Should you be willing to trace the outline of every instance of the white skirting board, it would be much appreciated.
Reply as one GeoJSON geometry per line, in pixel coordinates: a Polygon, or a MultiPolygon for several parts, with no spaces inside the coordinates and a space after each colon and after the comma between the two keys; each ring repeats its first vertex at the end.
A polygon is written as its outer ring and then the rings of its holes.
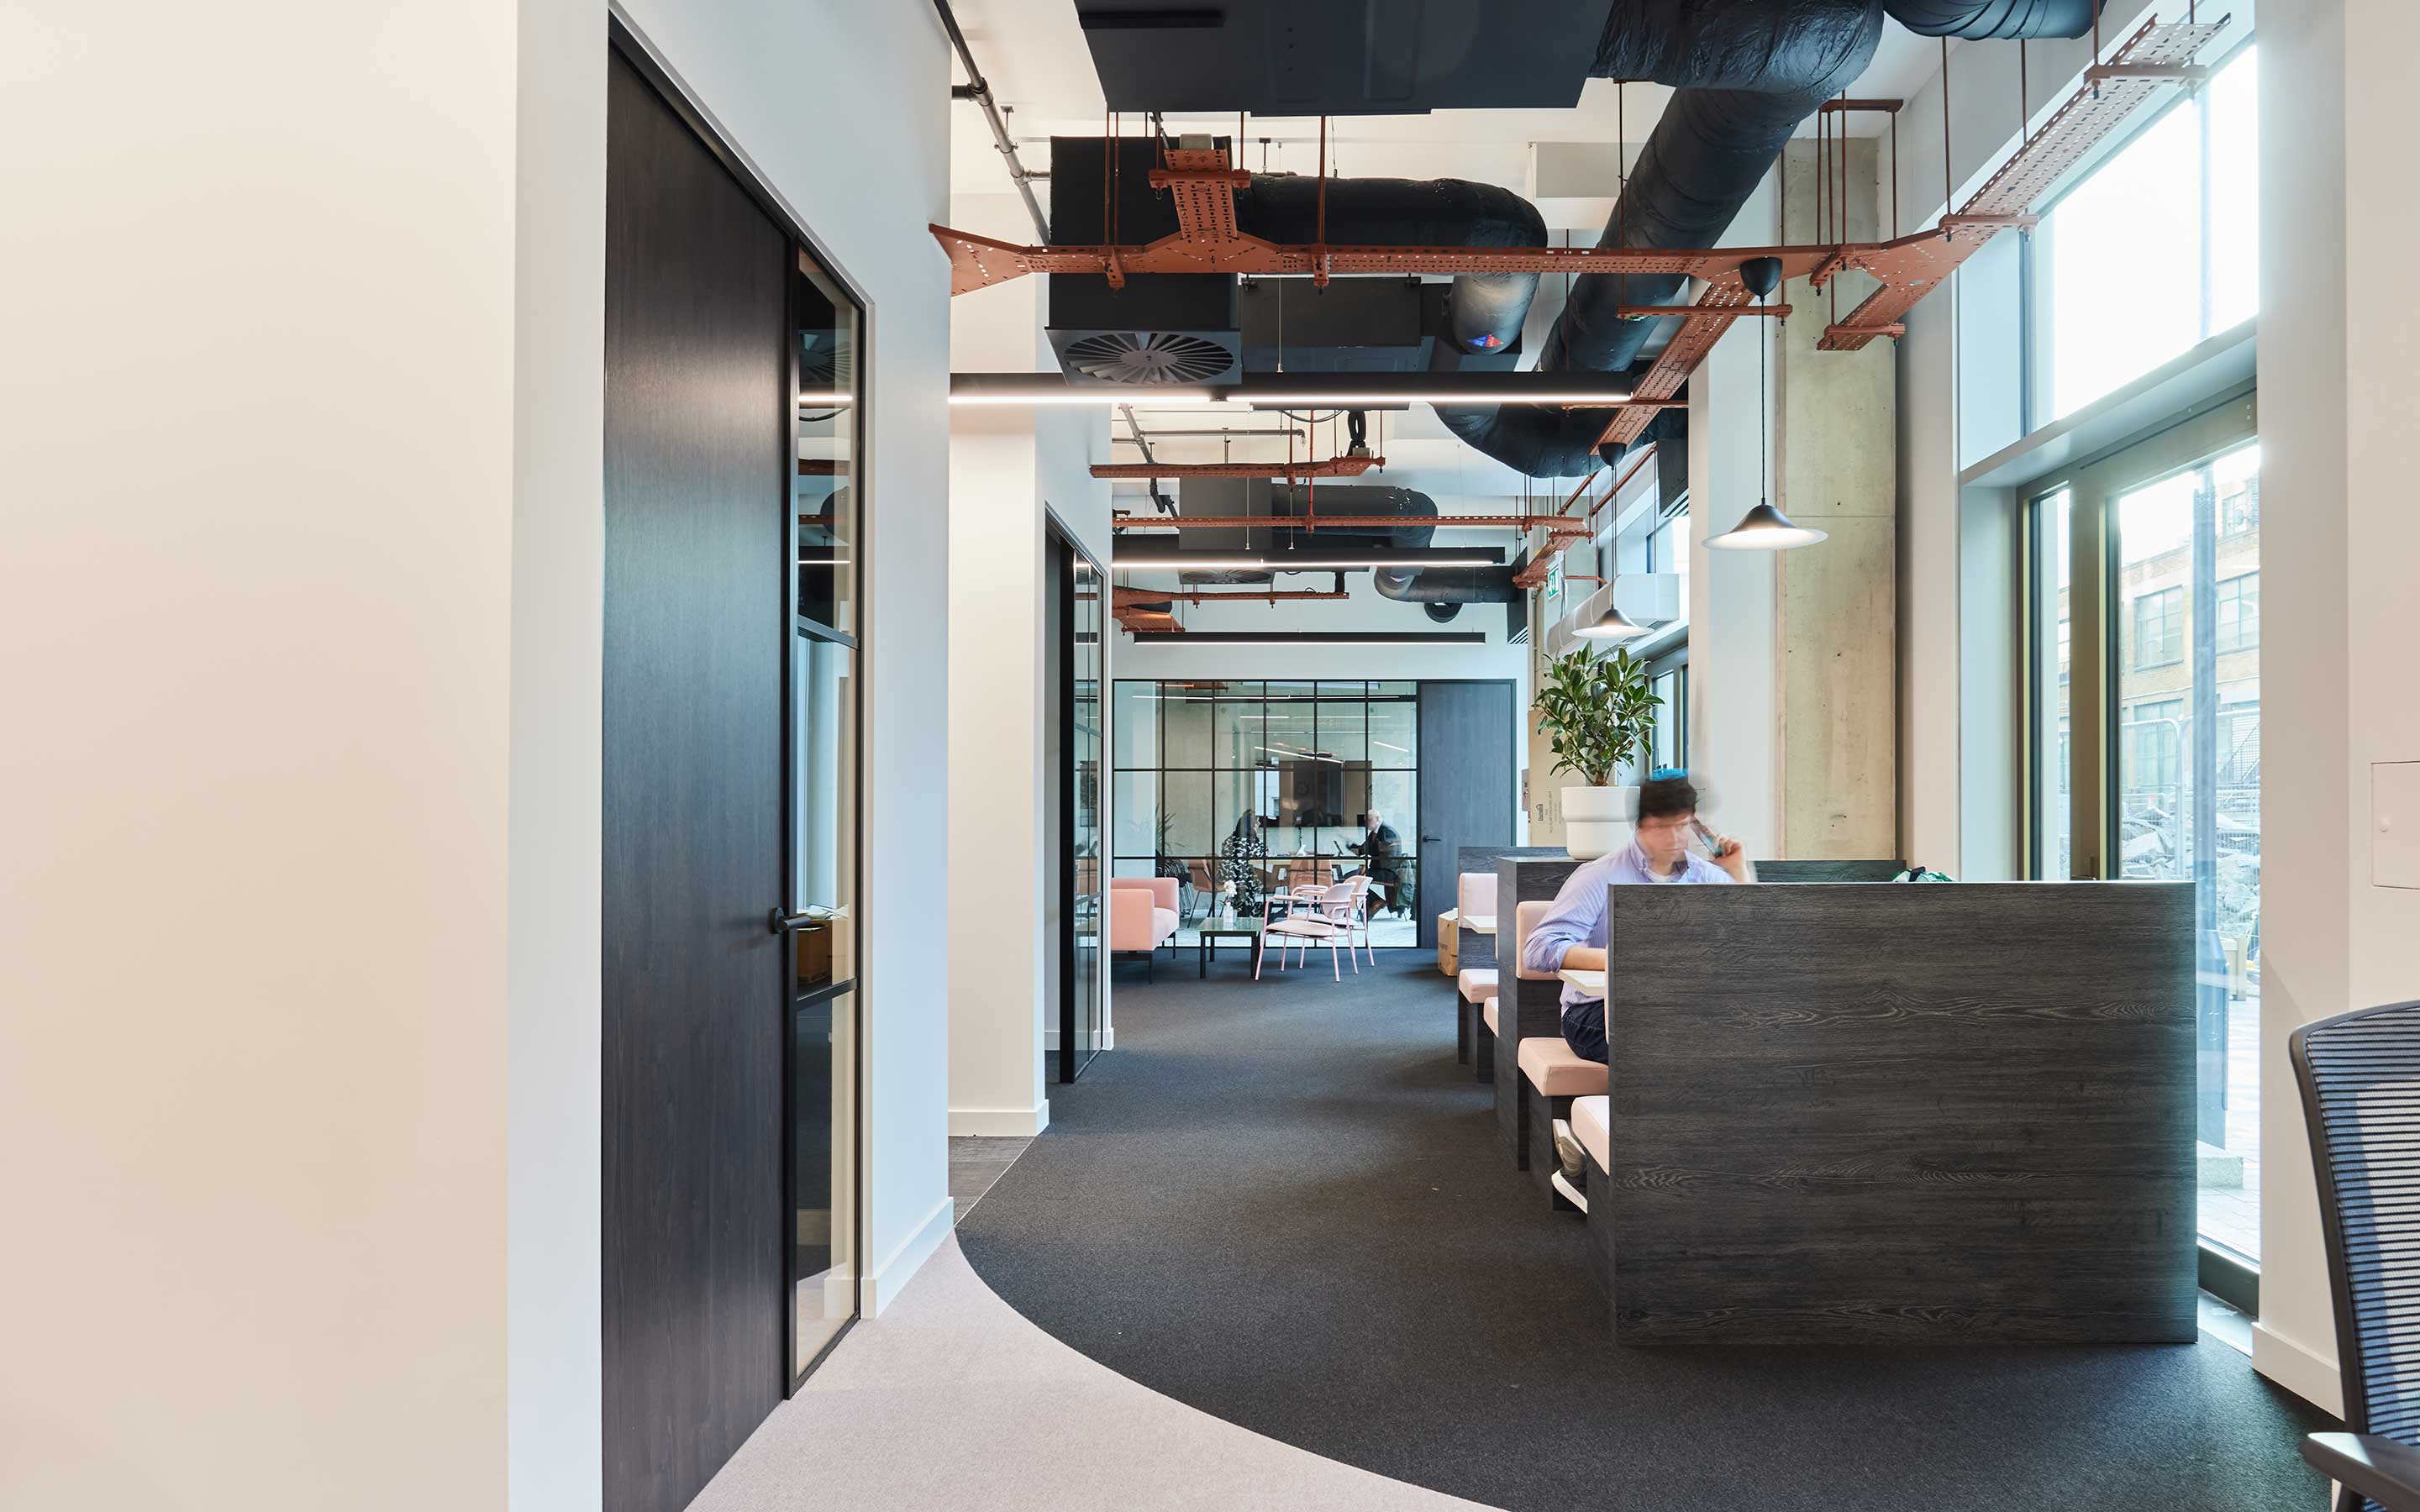
{"type": "Polygon", "coordinates": [[[2272,1331],[2256,1321],[2252,1327],[2254,1368],[2260,1374],[2335,1416],[2342,1417],[2342,1382],[2337,1363],[2272,1331]]]}
{"type": "Polygon", "coordinates": [[[910,1235],[886,1257],[861,1282],[860,1307],[862,1317],[876,1318],[919,1269],[952,1233],[955,1213],[954,1199],[945,1196],[910,1235]]]}
{"type": "Polygon", "coordinates": [[[1049,1125],[1049,1105],[1047,1099],[1030,1108],[951,1108],[948,1117],[948,1134],[952,1136],[1006,1137],[1030,1137],[1037,1135],[1049,1125]]]}

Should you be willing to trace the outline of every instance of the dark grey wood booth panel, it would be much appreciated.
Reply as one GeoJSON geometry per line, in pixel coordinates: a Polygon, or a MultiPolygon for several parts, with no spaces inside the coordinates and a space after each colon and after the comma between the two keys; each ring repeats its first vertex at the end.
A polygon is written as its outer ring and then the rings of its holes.
{"type": "Polygon", "coordinates": [[[1519,1039],[1560,1035],[1560,980],[1525,980],[1516,978],[1512,941],[1517,903],[1552,900],[1580,864],[1564,852],[1553,851],[1542,856],[1511,856],[1497,862],[1498,938],[1504,943],[1498,964],[1497,1037],[1494,1054],[1495,1111],[1500,1137],[1518,1168],[1528,1169],[1525,1083],[1516,1062],[1519,1039]]]}
{"type": "Polygon", "coordinates": [[[2037,883],[1900,887],[1612,887],[1610,982],[1612,1315],[1619,1342],[2191,1342],[2195,1336],[2195,995],[2192,887],[2185,883],[2037,883]]]}
{"type": "Polygon", "coordinates": [[[1866,859],[1769,859],[1756,862],[1756,878],[1762,883],[1862,883],[1889,882],[1906,869],[1905,864],[1896,860],[1866,859]]]}
{"type": "MultiPolygon", "coordinates": [[[[1496,872],[1498,861],[1507,857],[1570,859],[1567,853],[1559,848],[1464,845],[1457,849],[1456,884],[1447,897],[1459,900],[1459,875],[1473,872],[1496,872]]],[[[1462,969],[1488,969],[1497,966],[1494,936],[1466,929],[1459,932],[1458,963],[1462,969]]]]}

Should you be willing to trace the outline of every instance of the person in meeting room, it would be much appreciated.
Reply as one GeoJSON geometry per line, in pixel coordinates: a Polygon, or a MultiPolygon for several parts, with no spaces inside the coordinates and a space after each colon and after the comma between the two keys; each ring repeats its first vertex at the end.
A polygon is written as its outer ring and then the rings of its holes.
{"type": "Polygon", "coordinates": [[[1221,845],[1221,880],[1233,885],[1235,904],[1239,917],[1251,918],[1261,912],[1267,851],[1261,821],[1256,813],[1247,809],[1238,818],[1234,826],[1221,845]]]}
{"type": "MultiPolygon", "coordinates": [[[[1531,972],[1553,973],[1567,969],[1605,970],[1607,959],[1607,886],[1611,884],[1729,884],[1752,880],[1745,848],[1735,839],[1713,836],[1697,819],[1699,794],[1684,773],[1663,768],[1639,788],[1634,838],[1629,845],[1579,866],[1563,885],[1553,904],[1524,942],[1521,965],[1531,972]]],[[[1603,1001],[1566,982],[1562,994],[1561,1026],[1565,1040],[1578,1056],[1603,1063],[1607,1057],[1603,1001]]]]}
{"type": "Polygon", "coordinates": [[[1365,837],[1352,848],[1363,859],[1372,881],[1386,889],[1380,905],[1390,912],[1401,913],[1408,909],[1408,902],[1403,895],[1398,860],[1400,854],[1400,836],[1396,830],[1386,823],[1380,810],[1373,809],[1365,816],[1365,837]]]}

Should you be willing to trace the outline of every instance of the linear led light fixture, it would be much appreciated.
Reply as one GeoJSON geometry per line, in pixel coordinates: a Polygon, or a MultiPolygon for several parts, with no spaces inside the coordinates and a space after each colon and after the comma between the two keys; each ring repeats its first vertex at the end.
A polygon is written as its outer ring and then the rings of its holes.
{"type": "Polygon", "coordinates": [[[1485,632],[1393,632],[1314,631],[1294,632],[1140,631],[1132,633],[1137,643],[1166,644],[1284,646],[1308,645],[1475,645],[1486,643],[1485,632]]]}
{"type": "Polygon", "coordinates": [[[1526,404],[1566,407],[1620,406],[1633,401],[1631,387],[1616,374],[1463,371],[1445,373],[1308,373],[1249,375],[1240,383],[1218,385],[1073,385],[1055,373],[954,374],[950,402],[954,405],[1178,406],[1213,404],[1254,408],[1385,408],[1419,403],[1457,404],[1526,404]]]}
{"type": "Polygon", "coordinates": [[[1494,548],[1448,547],[1381,548],[1342,547],[1330,549],[1310,544],[1298,549],[1232,552],[1125,544],[1122,540],[1110,563],[1112,569],[1144,570],[1265,571],[1338,571],[1393,566],[1494,566],[1502,564],[1502,551],[1494,548]]]}

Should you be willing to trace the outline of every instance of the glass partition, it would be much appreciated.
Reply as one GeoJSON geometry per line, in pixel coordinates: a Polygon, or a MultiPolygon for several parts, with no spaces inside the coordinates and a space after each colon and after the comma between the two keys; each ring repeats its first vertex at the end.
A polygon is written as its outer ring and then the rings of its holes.
{"type": "Polygon", "coordinates": [[[1417,936],[1419,690],[1416,682],[1208,680],[1117,682],[1114,687],[1112,875],[1173,877],[1180,881],[1180,944],[1193,944],[1201,922],[1232,901],[1239,916],[1255,917],[1271,890],[1325,884],[1366,872],[1373,880],[1373,944],[1411,945],[1417,936]]]}
{"type": "Polygon", "coordinates": [[[861,455],[857,351],[861,315],[844,290],[802,253],[790,297],[795,328],[794,620],[790,659],[789,748],[790,906],[799,920],[791,933],[790,1140],[792,1331],[791,1371],[801,1374],[855,1316],[858,1287],[857,1089],[860,995],[856,989],[861,684],[855,626],[857,519],[854,477],[861,455]]]}

